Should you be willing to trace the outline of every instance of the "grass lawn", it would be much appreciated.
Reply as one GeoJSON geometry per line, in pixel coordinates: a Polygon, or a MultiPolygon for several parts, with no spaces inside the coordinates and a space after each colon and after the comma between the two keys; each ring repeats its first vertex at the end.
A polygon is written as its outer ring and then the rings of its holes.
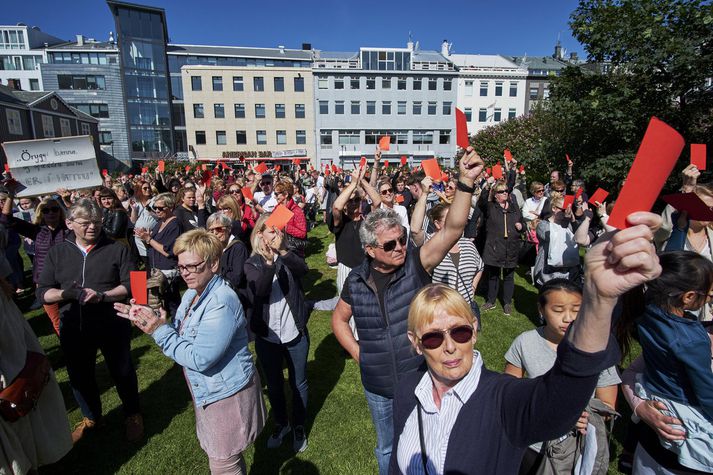
{"type": "MultiPolygon", "coordinates": [[[[208,473],[207,458],[196,440],[193,408],[181,368],[164,356],[149,337],[136,330],[132,343],[132,355],[137,368],[146,433],[145,441],[134,445],[125,441],[123,434],[123,418],[117,394],[100,356],[97,372],[105,415],[105,427],[81,442],[59,463],[42,469],[43,474],[89,473],[94,474],[123,473],[128,474],[208,473]]],[[[372,474],[378,472],[373,452],[375,438],[356,363],[345,355],[331,332],[330,312],[314,311],[309,322],[311,345],[308,363],[309,396],[308,419],[309,448],[295,457],[290,439],[280,449],[267,450],[266,440],[272,427],[270,418],[267,428],[244,456],[251,474],[372,474]]],[[[536,317],[536,291],[521,274],[516,277],[515,312],[510,316],[503,315],[500,307],[485,314],[477,346],[489,368],[499,370],[504,368],[503,356],[513,339],[522,332],[533,328],[536,317]]],[[[325,299],[334,297],[336,272],[325,264],[324,253],[332,237],[323,224],[309,233],[308,263],[311,270],[303,283],[309,299],[325,299]]],[[[40,309],[25,314],[51,360],[63,393],[72,426],[82,418],[71,393],[63,355],[48,319],[40,309]]],[[[616,473],[616,456],[620,450],[624,424],[620,421],[614,437],[610,473],[616,473]]],[[[18,302],[23,309],[29,308],[32,298],[27,295],[18,302]]],[[[628,413],[620,403],[620,411],[628,413]]]]}

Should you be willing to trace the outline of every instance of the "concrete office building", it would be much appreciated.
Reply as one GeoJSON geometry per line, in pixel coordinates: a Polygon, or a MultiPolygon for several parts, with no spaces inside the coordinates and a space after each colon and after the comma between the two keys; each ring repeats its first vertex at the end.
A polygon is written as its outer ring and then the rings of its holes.
{"type": "Polygon", "coordinates": [[[458,94],[457,105],[465,113],[468,124],[468,130],[471,135],[487,127],[522,115],[526,112],[525,103],[527,70],[520,67],[510,60],[500,55],[484,55],[452,54],[448,58],[455,63],[459,70],[457,93],[458,94]]]}
{"type": "Polygon", "coordinates": [[[395,164],[403,154],[416,164],[424,159],[438,157],[450,166],[456,153],[455,126],[456,83],[458,74],[454,64],[437,51],[422,51],[410,41],[406,48],[362,48],[357,52],[338,52],[316,51],[313,67],[318,164],[322,165],[332,163],[348,168],[363,156],[372,159],[380,137],[386,135],[391,137],[390,151],[384,154],[384,158],[395,164]]]}
{"type": "Polygon", "coordinates": [[[270,161],[289,160],[296,158],[313,160],[315,156],[312,71],[307,68],[292,67],[288,68],[262,66],[258,67],[236,67],[184,65],[181,70],[187,141],[198,159],[266,159],[270,161]]]}
{"type": "Polygon", "coordinates": [[[0,25],[0,83],[7,85],[14,89],[30,91],[39,91],[44,89],[39,64],[46,62],[45,47],[65,43],[66,41],[43,32],[36,26],[30,27],[22,23],[12,26],[0,25]]]}
{"type": "Polygon", "coordinates": [[[42,77],[46,90],[55,90],[67,103],[98,120],[99,124],[99,142],[102,151],[106,154],[108,169],[112,170],[131,165],[127,127],[126,103],[123,93],[122,76],[119,63],[119,50],[112,37],[108,42],[100,42],[77,35],[77,41],[51,47],[46,49],[47,63],[41,65],[42,77]]]}

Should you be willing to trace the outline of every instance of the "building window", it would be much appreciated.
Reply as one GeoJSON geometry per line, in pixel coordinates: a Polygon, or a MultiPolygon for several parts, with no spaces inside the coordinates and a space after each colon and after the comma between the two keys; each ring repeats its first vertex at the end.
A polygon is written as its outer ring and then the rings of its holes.
{"type": "Polygon", "coordinates": [[[437,109],[437,102],[428,102],[427,110],[427,114],[430,115],[436,115],[437,109]]]}
{"type": "Polygon", "coordinates": [[[384,77],[383,79],[382,77],[382,89],[387,90],[391,89],[391,78],[388,78],[384,77]]]}
{"type": "Polygon", "coordinates": [[[360,101],[351,101],[351,114],[354,115],[359,115],[360,113],[360,101]]]}
{"type": "Polygon", "coordinates": [[[331,130],[321,130],[320,133],[320,143],[322,146],[322,148],[330,148],[333,143],[332,132],[331,130]]]}
{"type": "Polygon", "coordinates": [[[488,94],[488,82],[486,81],[481,81],[480,84],[480,96],[483,97],[487,96],[488,94]]]}
{"type": "Polygon", "coordinates": [[[451,132],[450,130],[440,130],[439,135],[439,144],[444,145],[450,144],[451,132]]]}
{"type": "Polygon", "coordinates": [[[464,110],[464,114],[467,122],[471,122],[472,120],[472,108],[465,108],[464,110]]]}
{"type": "Polygon", "coordinates": [[[234,104],[234,112],[235,118],[244,118],[246,117],[245,110],[245,105],[241,103],[239,104],[234,104]]]}
{"type": "Polygon", "coordinates": [[[449,91],[452,90],[452,79],[446,78],[444,78],[443,86],[443,90],[449,91]]]}
{"type": "Polygon", "coordinates": [[[258,118],[264,118],[266,117],[266,113],[265,104],[255,104],[255,117],[258,118]]]}
{"type": "Polygon", "coordinates": [[[191,76],[191,87],[192,91],[201,91],[202,89],[202,78],[199,76],[191,76]]]}
{"type": "Polygon", "coordinates": [[[221,76],[213,76],[212,79],[212,85],[213,91],[223,91],[223,80],[221,76]]]}
{"type": "Polygon", "coordinates": [[[372,115],[376,114],[376,102],[374,101],[367,101],[366,111],[367,115],[372,115]]]}
{"type": "Polygon", "coordinates": [[[530,100],[534,100],[538,98],[539,90],[540,89],[536,86],[532,87],[530,87],[529,92],[529,96],[530,100]]]}
{"type": "Polygon", "coordinates": [[[296,77],[293,79],[294,87],[294,91],[297,92],[304,92],[304,78],[302,77],[296,77]]]}
{"type": "Polygon", "coordinates": [[[277,92],[284,92],[285,88],[284,81],[284,77],[274,77],[274,91],[277,92]]]}
{"type": "Polygon", "coordinates": [[[501,108],[495,108],[494,111],[494,115],[493,117],[495,122],[500,122],[501,120],[502,113],[501,108]]]}
{"type": "Polygon", "coordinates": [[[296,133],[296,144],[301,145],[307,144],[306,143],[306,131],[304,130],[297,130],[296,133]]]}
{"type": "Polygon", "coordinates": [[[260,92],[264,91],[264,78],[262,77],[254,77],[253,79],[253,83],[254,91],[256,92],[260,92]]]}
{"type": "Polygon", "coordinates": [[[340,90],[344,89],[344,78],[342,77],[336,78],[335,76],[334,81],[334,89],[336,89],[340,90]]]}
{"type": "Polygon", "coordinates": [[[216,119],[219,118],[225,118],[225,113],[224,104],[214,104],[214,116],[216,119]]]}
{"type": "Polygon", "coordinates": [[[30,90],[33,91],[37,91],[40,89],[39,85],[39,81],[40,80],[31,78],[30,80],[29,78],[30,90]]]}
{"type": "Polygon", "coordinates": [[[206,135],[205,131],[196,131],[195,134],[195,140],[197,145],[205,145],[206,143],[206,135]]]}
{"type": "Polygon", "coordinates": [[[204,118],[204,109],[203,104],[198,103],[200,104],[193,104],[193,114],[194,118],[204,118]]]}
{"type": "Polygon", "coordinates": [[[360,78],[358,77],[351,77],[350,80],[350,87],[352,90],[356,90],[360,89],[360,78]]]}
{"type": "Polygon", "coordinates": [[[224,131],[216,131],[216,144],[219,145],[226,145],[227,143],[226,136],[226,132],[224,131]]]}
{"type": "Polygon", "coordinates": [[[106,86],[104,76],[94,75],[58,75],[58,86],[60,90],[105,90],[106,86]]]}
{"type": "Polygon", "coordinates": [[[244,91],[244,81],[242,76],[233,76],[233,91],[244,91]]]}
{"type": "Polygon", "coordinates": [[[53,120],[52,116],[42,115],[43,135],[45,137],[55,137],[55,132],[53,120]]]}
{"type": "Polygon", "coordinates": [[[428,83],[428,90],[434,91],[437,90],[437,86],[438,80],[437,78],[429,78],[428,83]]]}
{"type": "Polygon", "coordinates": [[[86,123],[81,123],[82,135],[91,135],[91,128],[90,124],[86,123]]]}
{"type": "Polygon", "coordinates": [[[236,142],[238,145],[242,145],[247,144],[247,135],[245,130],[237,130],[236,133],[236,142]]]}
{"type": "Polygon", "coordinates": [[[295,118],[305,118],[305,105],[303,104],[295,104],[295,118]]]}
{"type": "Polygon", "coordinates": [[[335,101],[335,114],[342,115],[346,112],[345,111],[344,101],[335,101]]]}
{"type": "Polygon", "coordinates": [[[319,79],[318,77],[318,89],[328,89],[328,78],[324,77],[320,77],[319,79]]]}
{"type": "Polygon", "coordinates": [[[323,115],[329,114],[329,105],[328,101],[319,101],[319,112],[322,116],[323,115]]]}
{"type": "Polygon", "coordinates": [[[284,130],[277,130],[276,133],[276,143],[279,145],[283,145],[287,144],[287,132],[284,130]]]}
{"type": "Polygon", "coordinates": [[[374,90],[376,87],[376,78],[374,77],[367,77],[366,80],[366,89],[369,90],[374,90]]]}
{"type": "Polygon", "coordinates": [[[429,131],[413,130],[413,144],[433,144],[433,131],[429,131]]]}
{"type": "Polygon", "coordinates": [[[508,111],[508,120],[513,119],[516,117],[516,109],[514,108],[509,108],[508,111]]]}
{"type": "Polygon", "coordinates": [[[478,117],[478,121],[481,122],[486,122],[487,120],[487,109],[485,108],[480,108],[479,110],[478,117]]]}
{"type": "Polygon", "coordinates": [[[267,143],[267,134],[265,130],[257,130],[256,133],[256,143],[259,145],[266,145],[267,143]]]}
{"type": "Polygon", "coordinates": [[[495,96],[499,96],[498,97],[503,95],[503,82],[496,82],[495,85],[495,96]]]}
{"type": "Polygon", "coordinates": [[[408,131],[404,130],[400,130],[402,131],[397,131],[396,130],[394,134],[391,135],[395,135],[397,145],[398,144],[408,144],[408,131]]]}
{"type": "Polygon", "coordinates": [[[21,115],[19,111],[10,108],[6,108],[6,116],[8,128],[8,132],[13,135],[23,135],[23,129],[21,119],[21,115]]]}
{"type": "Polygon", "coordinates": [[[469,97],[472,96],[473,96],[473,81],[465,81],[464,94],[464,95],[469,97]]]}
{"type": "Polygon", "coordinates": [[[452,102],[443,102],[443,115],[451,115],[452,106],[452,102]]]}
{"type": "Polygon", "coordinates": [[[382,114],[386,115],[390,115],[391,113],[391,101],[383,101],[382,104],[382,114]]]}
{"type": "Polygon", "coordinates": [[[412,82],[413,90],[421,90],[422,88],[422,79],[420,78],[413,78],[413,84],[412,82]]]}
{"type": "Polygon", "coordinates": [[[108,104],[72,104],[72,106],[89,115],[96,118],[109,118],[108,104]]]}
{"type": "Polygon", "coordinates": [[[397,80],[397,89],[400,90],[406,90],[407,88],[407,78],[403,77],[399,77],[397,80]]]}
{"type": "Polygon", "coordinates": [[[69,119],[64,118],[60,118],[59,121],[60,122],[61,136],[65,137],[66,136],[70,136],[72,135],[70,122],[69,119]]]}
{"type": "Polygon", "coordinates": [[[351,145],[360,143],[360,130],[339,130],[338,134],[339,134],[338,140],[340,145],[351,145]]]}
{"type": "Polygon", "coordinates": [[[414,101],[416,102],[413,102],[413,115],[421,115],[422,111],[422,102],[418,101],[414,101]]]}
{"type": "Polygon", "coordinates": [[[518,87],[517,82],[510,82],[509,89],[509,96],[512,97],[517,97],[517,95],[518,87]]]}
{"type": "Polygon", "coordinates": [[[407,102],[405,101],[398,101],[397,104],[397,114],[400,115],[405,115],[407,112],[407,102]]]}
{"type": "Polygon", "coordinates": [[[112,133],[109,131],[103,131],[99,132],[99,141],[100,145],[111,145],[113,144],[112,133]]]}
{"type": "Polygon", "coordinates": [[[285,104],[275,104],[275,117],[278,118],[285,118],[286,114],[285,104]]]}

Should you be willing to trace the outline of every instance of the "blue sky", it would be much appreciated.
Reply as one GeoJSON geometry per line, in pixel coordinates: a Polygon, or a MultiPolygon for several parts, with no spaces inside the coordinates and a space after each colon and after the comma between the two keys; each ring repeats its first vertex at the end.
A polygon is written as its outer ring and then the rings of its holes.
{"type": "MultiPolygon", "coordinates": [[[[584,56],[583,49],[570,34],[568,23],[569,15],[577,6],[577,0],[548,0],[544,1],[506,0],[495,1],[477,0],[428,1],[424,0],[399,1],[371,0],[354,1],[318,0],[231,0],[134,0],[133,2],[164,8],[167,13],[169,34],[173,43],[272,47],[283,45],[289,48],[299,48],[304,41],[319,49],[338,51],[357,50],[360,46],[405,47],[409,32],[422,48],[439,50],[443,38],[453,43],[453,53],[467,53],[519,55],[550,55],[559,34],[564,48],[584,56]]],[[[114,27],[107,5],[104,0],[21,0],[4,2],[0,24],[14,24],[18,22],[39,26],[43,31],[69,40],[79,34],[105,41],[114,27]]]]}

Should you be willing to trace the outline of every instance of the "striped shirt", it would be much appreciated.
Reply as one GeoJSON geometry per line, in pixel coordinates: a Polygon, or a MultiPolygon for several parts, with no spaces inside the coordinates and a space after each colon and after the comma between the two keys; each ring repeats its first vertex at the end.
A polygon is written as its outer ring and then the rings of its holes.
{"type": "MultiPolygon", "coordinates": [[[[442,283],[458,291],[463,298],[469,303],[475,299],[475,290],[472,285],[473,280],[477,273],[483,270],[484,266],[483,262],[472,240],[463,237],[458,240],[458,245],[460,249],[456,265],[450,252],[432,272],[432,282],[437,283],[442,283]]],[[[427,240],[431,239],[433,235],[427,235],[427,240]]]]}
{"type": "Polygon", "coordinates": [[[422,409],[423,431],[427,462],[427,474],[424,471],[421,455],[418,420],[418,405],[409,416],[399,439],[397,458],[399,469],[405,475],[431,475],[443,473],[450,435],[460,411],[477,388],[481,373],[483,362],[479,352],[473,349],[473,364],[468,374],[442,397],[440,410],[436,405],[433,399],[433,383],[429,372],[423,375],[414,392],[422,409]]]}

